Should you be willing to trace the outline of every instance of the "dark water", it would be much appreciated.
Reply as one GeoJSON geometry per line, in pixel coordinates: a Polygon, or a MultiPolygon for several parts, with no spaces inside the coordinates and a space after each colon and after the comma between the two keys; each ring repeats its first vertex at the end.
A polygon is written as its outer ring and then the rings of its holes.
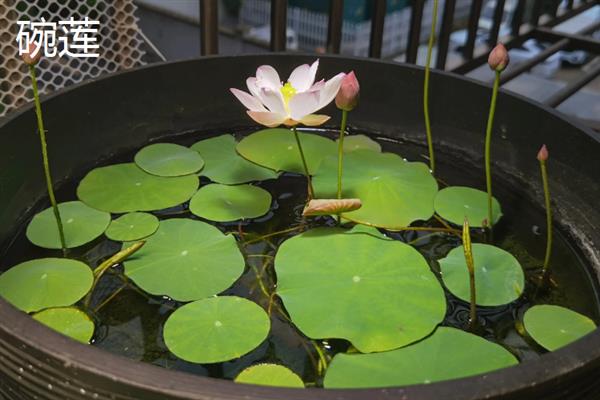
{"type": "MultiPolygon", "coordinates": [[[[273,260],[279,244],[301,231],[262,237],[293,227],[334,226],[333,218],[325,217],[303,219],[301,215],[306,197],[306,180],[302,175],[284,174],[279,179],[256,183],[272,194],[273,202],[270,212],[266,216],[240,224],[209,222],[225,232],[235,232],[246,259],[247,268],[241,278],[224,293],[249,298],[271,312],[271,333],[267,340],[249,354],[233,361],[207,365],[193,364],[177,358],[168,351],[162,339],[162,326],[170,314],[182,304],[172,300],[148,295],[118,274],[118,267],[103,276],[93,296],[90,310],[97,327],[93,342],[95,346],[132,359],[204,376],[232,379],[245,368],[257,362],[274,362],[284,364],[300,375],[308,385],[320,385],[317,346],[328,356],[347,350],[350,344],[344,340],[312,341],[302,335],[288,320],[281,302],[269,296],[276,288],[273,260]]],[[[584,260],[560,231],[556,229],[551,265],[552,277],[557,286],[550,291],[536,293],[534,278],[540,273],[545,247],[545,214],[540,205],[529,203],[525,195],[495,179],[493,192],[503,206],[504,217],[495,227],[494,244],[507,250],[517,258],[525,270],[527,281],[525,294],[516,302],[500,307],[478,307],[480,335],[504,346],[523,361],[537,358],[545,351],[518,333],[517,323],[528,308],[535,304],[559,304],[588,316],[598,324],[600,320],[600,306],[597,287],[584,260]]],[[[422,253],[439,276],[438,260],[462,243],[458,238],[448,235],[429,235],[425,232],[410,231],[395,233],[383,231],[389,236],[404,242],[410,242],[422,253]]],[[[483,172],[455,159],[448,159],[439,154],[437,170],[441,188],[444,184],[473,186],[485,190],[483,172]]],[[[49,251],[35,247],[24,237],[25,226],[3,256],[0,267],[4,269],[28,259],[61,255],[59,251],[49,251]]],[[[94,267],[121,249],[121,244],[103,238],[70,252],[69,257],[81,260],[94,267]]],[[[379,137],[374,137],[382,146],[384,151],[397,153],[412,161],[425,161],[426,148],[379,137]]],[[[463,328],[468,324],[469,305],[447,292],[448,311],[443,325],[463,328]]],[[[224,132],[208,132],[166,138],[162,141],[191,145],[198,140],[224,132]]],[[[188,212],[186,204],[172,209],[155,212],[161,218],[184,217],[199,219],[188,212]]],[[[60,202],[75,199],[75,187],[86,171],[72,183],[60,188],[57,196],[60,202]]],[[[133,159],[133,151],[102,164],[129,162],[133,159]]],[[[475,242],[484,240],[481,232],[473,236],[475,242]]],[[[48,206],[40,203],[38,211],[48,206]]],[[[421,225],[437,225],[431,221],[421,225]]]]}

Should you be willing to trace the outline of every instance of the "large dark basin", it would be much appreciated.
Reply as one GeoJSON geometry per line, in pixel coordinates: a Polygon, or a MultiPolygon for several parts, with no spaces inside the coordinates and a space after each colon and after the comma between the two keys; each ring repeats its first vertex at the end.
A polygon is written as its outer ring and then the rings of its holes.
{"type": "MultiPolygon", "coordinates": [[[[600,330],[562,349],[521,365],[481,376],[435,384],[373,390],[276,389],[239,385],[226,381],[194,376],[131,361],[90,346],[79,344],[48,329],[0,299],[0,399],[261,399],[337,399],[460,400],[479,399],[600,399],[600,330]]],[[[283,55],[218,57],[157,65],[114,75],[68,89],[47,98],[43,104],[55,177],[59,185],[112,155],[138,148],[152,138],[191,130],[226,129],[250,125],[249,118],[227,88],[244,86],[245,79],[261,64],[272,64],[286,76],[299,63],[312,61],[315,56],[283,55]]],[[[600,273],[600,183],[600,142],[594,134],[552,110],[503,92],[499,97],[493,155],[495,170],[527,196],[541,202],[539,173],[535,155],[543,142],[553,149],[551,178],[558,222],[593,270],[589,271],[596,282],[600,273]]],[[[424,139],[421,104],[423,70],[415,67],[368,60],[322,56],[320,74],[328,77],[340,71],[355,70],[362,83],[361,105],[352,115],[351,125],[388,136],[418,142],[424,139]]],[[[30,216],[29,210],[45,196],[33,107],[26,107],[0,125],[0,242],[4,252],[19,228],[30,216]]],[[[442,152],[477,162],[481,159],[490,87],[442,72],[432,75],[432,118],[436,145],[442,152]]]]}

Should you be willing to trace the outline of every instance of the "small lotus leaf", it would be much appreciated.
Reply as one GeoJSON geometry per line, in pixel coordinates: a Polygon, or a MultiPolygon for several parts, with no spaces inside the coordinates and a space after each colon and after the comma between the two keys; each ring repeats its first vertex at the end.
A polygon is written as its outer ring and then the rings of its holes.
{"type": "MultiPolygon", "coordinates": [[[[522,267],[515,257],[503,249],[487,244],[476,243],[472,245],[473,256],[475,265],[476,303],[481,306],[497,306],[509,303],[519,298],[524,291],[524,273],[522,267]]],[[[450,251],[446,258],[439,260],[444,284],[454,295],[465,301],[470,301],[470,285],[468,269],[465,260],[463,247],[461,246],[450,251]]]]}
{"type": "Polygon", "coordinates": [[[538,344],[550,351],[556,350],[571,343],[593,331],[596,329],[596,325],[592,320],[585,316],[569,309],[554,305],[536,305],[527,310],[524,316],[523,322],[526,331],[538,344]]]}
{"type": "Polygon", "coordinates": [[[98,168],[88,173],[81,182],[77,190],[78,198],[95,209],[116,213],[124,213],[138,211],[148,211],[159,210],[179,205],[190,199],[197,190],[199,182],[198,177],[194,175],[179,177],[160,177],[148,174],[132,163],[127,163],[98,168]]]}
{"type": "Polygon", "coordinates": [[[144,290],[155,295],[165,295],[179,301],[191,301],[215,295],[230,287],[244,271],[245,263],[234,237],[230,235],[225,235],[218,229],[206,223],[189,219],[175,218],[161,221],[157,232],[146,240],[146,244],[133,256],[124,262],[125,274],[144,290]]]}
{"type": "Polygon", "coordinates": [[[180,358],[190,362],[199,363],[214,363],[228,361],[239,357],[251,351],[261,344],[267,338],[270,328],[270,320],[266,312],[255,303],[246,299],[234,296],[224,296],[199,300],[185,305],[176,310],[166,321],[163,332],[165,343],[171,352],[180,358]]]}
{"type": "Polygon", "coordinates": [[[325,388],[364,388],[387,387],[429,383],[477,375],[518,364],[517,359],[508,351],[501,346],[475,335],[451,327],[439,327],[433,335],[418,343],[399,349],[387,352],[370,354],[348,354],[340,353],[335,356],[326,373],[324,384],[325,388]]]}
{"type": "Polygon", "coordinates": [[[366,135],[359,134],[357,135],[349,135],[344,138],[343,148],[343,152],[346,153],[352,152],[358,150],[369,150],[378,152],[382,152],[381,145],[366,135]]]}
{"type": "Polygon", "coordinates": [[[289,369],[281,365],[273,364],[258,364],[247,368],[240,373],[235,379],[235,382],[240,383],[268,386],[284,387],[304,388],[304,384],[301,378],[289,369]]]}
{"type": "Polygon", "coordinates": [[[135,162],[140,168],[149,173],[154,175],[168,177],[182,176],[192,174],[201,170],[204,165],[204,160],[197,152],[186,147],[180,145],[169,143],[159,143],[147,146],[140,150],[135,157],[135,162]]]}
{"type": "Polygon", "coordinates": [[[191,148],[199,153],[205,162],[205,166],[201,173],[202,176],[206,176],[214,182],[231,185],[277,178],[278,174],[272,170],[262,167],[247,160],[239,155],[236,150],[237,143],[235,139],[232,135],[227,134],[216,137],[203,140],[196,143],[191,148]]]}
{"type": "MultiPolygon", "coordinates": [[[[433,203],[438,189],[437,183],[424,163],[416,162],[407,162],[397,155],[390,153],[380,153],[368,150],[357,150],[345,155],[343,171],[343,198],[359,198],[363,204],[360,209],[343,215],[346,219],[390,229],[395,229],[405,227],[418,220],[428,220],[434,213],[433,203]]],[[[336,198],[338,162],[337,156],[325,158],[313,180],[317,198],[336,198]]]]}
{"type": "MultiPolygon", "coordinates": [[[[88,243],[94,240],[103,234],[109,225],[111,217],[109,213],[96,210],[79,201],[70,201],[72,202],[60,203],[58,207],[61,218],[67,248],[74,248],[88,243]]],[[[51,207],[34,216],[27,228],[26,234],[29,240],[34,244],[41,247],[51,249],[59,249],[62,247],[55,215],[52,207],[51,207]]]]}
{"type": "MultiPolygon", "coordinates": [[[[276,128],[261,130],[250,135],[241,140],[237,147],[238,153],[248,160],[276,171],[283,171],[304,174],[304,169],[293,132],[287,129],[276,128]]],[[[300,140],[308,166],[309,173],[313,175],[325,157],[336,154],[336,144],[332,140],[318,135],[306,133],[299,133],[300,140]]]]}
{"type": "Polygon", "coordinates": [[[62,307],[60,308],[49,308],[33,315],[33,318],[54,330],[80,342],[88,344],[92,338],[94,331],[94,324],[88,315],[84,312],[74,307],[62,307]]]}
{"type": "Polygon", "coordinates": [[[340,229],[330,228],[317,228],[287,240],[280,247],[275,260],[275,267],[278,278],[277,294],[281,297],[293,323],[307,336],[314,339],[341,338],[349,340],[361,352],[385,351],[409,344],[426,336],[443,320],[446,310],[446,302],[442,287],[419,252],[410,246],[397,241],[382,240],[369,234],[347,233],[340,229]]]}
{"type": "Polygon", "coordinates": [[[241,219],[260,217],[268,212],[271,204],[272,199],[269,192],[259,187],[248,185],[231,186],[219,184],[210,184],[200,188],[190,202],[190,211],[195,215],[213,221],[222,222],[233,221],[241,219]]]}
{"type": "Polygon", "coordinates": [[[46,308],[70,306],[82,298],[91,288],[93,280],[93,273],[87,265],[79,261],[61,258],[46,258],[32,260],[16,265],[0,275],[0,295],[13,305],[25,312],[35,312],[46,308]]]}
{"type": "Polygon", "coordinates": [[[126,214],[117,219],[112,221],[106,232],[106,236],[110,239],[116,241],[133,241],[145,238],[155,233],[159,226],[159,221],[157,217],[149,213],[137,212],[126,214]]]}
{"type": "MultiPolygon", "coordinates": [[[[450,222],[462,226],[466,216],[471,227],[483,227],[485,222],[488,218],[488,206],[487,193],[473,188],[467,187],[456,186],[452,187],[447,187],[439,191],[434,201],[435,210],[441,217],[450,222]]],[[[496,224],[502,215],[501,207],[498,201],[493,196],[492,201],[492,211],[493,219],[492,223],[496,224]]]]}

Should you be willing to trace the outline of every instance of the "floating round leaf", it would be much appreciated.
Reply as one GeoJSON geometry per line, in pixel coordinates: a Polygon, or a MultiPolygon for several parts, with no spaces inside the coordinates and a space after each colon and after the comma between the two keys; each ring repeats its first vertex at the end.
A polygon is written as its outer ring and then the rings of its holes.
{"type": "MultiPolygon", "coordinates": [[[[343,171],[343,198],[359,198],[363,206],[358,210],[342,215],[348,219],[390,229],[406,227],[416,220],[428,220],[434,213],[433,204],[438,188],[436,181],[425,164],[418,162],[406,162],[397,155],[390,153],[382,153],[366,150],[358,150],[345,155],[343,171]]],[[[317,198],[336,198],[338,160],[336,156],[326,158],[322,163],[313,180],[317,198]]]]}
{"type": "Polygon", "coordinates": [[[160,143],[147,146],[140,150],[135,157],[135,163],[142,169],[150,174],[167,177],[182,176],[192,174],[201,170],[204,165],[204,160],[197,152],[186,147],[180,145],[168,143],[160,143]]]}
{"type": "Polygon", "coordinates": [[[347,234],[367,234],[380,239],[387,240],[394,240],[381,232],[376,228],[369,226],[358,224],[348,231],[344,232],[347,234]]]}
{"type": "Polygon", "coordinates": [[[367,234],[346,234],[342,229],[318,228],[286,240],[280,247],[275,260],[275,267],[278,279],[277,294],[281,297],[293,323],[306,335],[314,339],[329,338],[341,338],[349,340],[361,352],[385,351],[409,344],[426,336],[443,320],[446,310],[445,297],[441,286],[421,254],[410,246],[400,242],[383,240],[367,234]]]}
{"type": "Polygon", "coordinates": [[[117,219],[112,221],[106,232],[106,236],[110,239],[116,241],[132,241],[145,238],[155,233],[159,226],[159,221],[157,217],[151,214],[140,212],[126,214],[117,219]]]}
{"type": "Polygon", "coordinates": [[[289,369],[281,365],[273,364],[258,364],[247,368],[240,373],[235,379],[235,382],[240,383],[269,386],[284,387],[304,388],[304,384],[301,378],[289,369]]]}
{"type": "Polygon", "coordinates": [[[210,184],[200,188],[190,202],[190,211],[195,215],[213,221],[224,222],[242,219],[260,217],[268,212],[271,204],[271,197],[270,193],[259,187],[248,185],[231,186],[218,184],[210,184]]]}
{"type": "Polygon", "coordinates": [[[116,213],[123,213],[137,211],[150,211],[163,209],[179,205],[190,199],[197,190],[199,181],[197,176],[193,175],[172,178],[154,176],[145,172],[132,163],[127,163],[98,168],[88,173],[81,182],[77,190],[78,198],[95,209],[116,213]]]}
{"type": "Polygon", "coordinates": [[[236,148],[237,143],[232,135],[228,134],[200,141],[193,145],[192,149],[198,152],[205,161],[205,166],[201,173],[202,176],[205,176],[215,182],[225,184],[238,184],[250,182],[277,178],[278,174],[272,170],[262,167],[247,160],[242,157],[237,153],[236,148]]]}
{"type": "MultiPolygon", "coordinates": [[[[258,131],[242,139],[237,146],[238,153],[247,159],[255,163],[272,169],[276,171],[284,171],[304,174],[304,169],[295,138],[291,130],[287,129],[276,128],[258,131]]],[[[313,134],[299,133],[300,140],[310,174],[314,174],[323,159],[328,156],[336,154],[336,144],[330,139],[313,134]]]]}
{"type": "Polygon", "coordinates": [[[69,306],[81,299],[91,288],[93,280],[93,273],[87,265],[79,261],[61,258],[43,258],[29,261],[16,265],[0,275],[0,295],[16,307],[26,312],[32,312],[47,308],[69,306]]]}
{"type": "Polygon", "coordinates": [[[49,308],[33,315],[33,318],[47,326],[63,334],[83,343],[89,343],[94,333],[94,324],[86,313],[74,307],[49,308]]]}
{"type": "Polygon", "coordinates": [[[155,295],[165,295],[179,301],[191,301],[215,295],[230,287],[243,272],[245,264],[234,237],[230,235],[225,235],[218,229],[206,223],[189,219],[176,219],[162,220],[156,233],[147,239],[146,244],[131,258],[124,262],[125,274],[144,290],[155,295]]]}
{"type": "Polygon", "coordinates": [[[596,325],[592,320],[585,316],[569,309],[554,305],[536,305],[527,310],[524,316],[523,323],[528,334],[540,345],[550,351],[556,350],[571,343],[596,329],[596,325]]]}
{"type": "Polygon", "coordinates": [[[258,346],[266,339],[270,329],[270,321],[268,316],[262,308],[253,302],[243,298],[232,296],[224,296],[199,300],[185,305],[175,311],[166,321],[163,332],[165,343],[170,351],[178,357],[187,361],[197,363],[213,363],[231,360],[239,357],[249,352],[258,346]]]}
{"type": "MultiPolygon", "coordinates": [[[[518,261],[507,251],[491,245],[477,243],[472,245],[473,255],[475,266],[476,303],[481,306],[496,306],[509,303],[519,298],[524,291],[524,273],[518,261]]],[[[446,258],[439,260],[444,284],[454,295],[465,301],[470,301],[470,291],[469,276],[462,245],[450,251],[446,258]]]]}
{"type": "MultiPolygon", "coordinates": [[[[89,243],[104,233],[110,222],[110,214],[94,209],[79,201],[74,201],[59,204],[58,206],[63,226],[66,244],[67,248],[74,248],[89,243]]],[[[26,234],[29,240],[34,244],[41,247],[51,249],[58,249],[62,248],[55,216],[52,208],[49,208],[34,216],[27,228],[26,234]]]]}
{"type": "Polygon", "coordinates": [[[343,150],[346,153],[352,152],[358,150],[370,150],[378,152],[381,152],[381,145],[372,139],[365,135],[360,134],[356,135],[351,135],[344,137],[343,150]]]}
{"type": "MultiPolygon", "coordinates": [[[[488,217],[488,206],[487,193],[473,188],[467,187],[456,186],[452,187],[447,187],[439,191],[434,201],[435,210],[442,218],[455,224],[462,225],[466,216],[471,227],[484,227],[484,222],[488,217]]],[[[492,214],[494,218],[493,224],[497,223],[502,215],[500,204],[495,198],[492,198],[492,214]]]]}
{"type": "Polygon", "coordinates": [[[508,351],[499,345],[488,341],[480,337],[457,329],[446,327],[439,327],[433,335],[416,344],[388,352],[369,354],[337,354],[327,370],[324,382],[325,388],[366,388],[400,386],[418,384],[424,384],[476,375],[518,364],[517,359],[508,351]]]}

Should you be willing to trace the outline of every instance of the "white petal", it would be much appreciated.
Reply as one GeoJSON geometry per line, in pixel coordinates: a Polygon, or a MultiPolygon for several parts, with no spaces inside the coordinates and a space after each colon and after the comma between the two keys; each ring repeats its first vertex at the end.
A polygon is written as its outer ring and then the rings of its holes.
{"type": "Polygon", "coordinates": [[[321,125],[326,122],[331,118],[328,115],[312,114],[304,117],[300,120],[298,121],[302,124],[306,126],[317,126],[321,125]]]}
{"type": "Polygon", "coordinates": [[[283,96],[279,90],[275,91],[269,88],[262,88],[259,93],[259,97],[262,103],[272,112],[282,114],[287,114],[284,101],[283,96]]]}
{"type": "Polygon", "coordinates": [[[325,80],[323,79],[319,81],[315,83],[314,83],[308,91],[317,91],[322,89],[325,85],[325,80]]]}
{"type": "Polygon", "coordinates": [[[296,90],[298,92],[302,92],[306,91],[313,85],[318,67],[318,59],[310,66],[307,64],[301,65],[294,70],[290,76],[288,80],[296,90]]]}
{"type": "Polygon", "coordinates": [[[345,75],[344,73],[340,73],[325,83],[325,86],[321,89],[320,94],[319,105],[319,109],[324,107],[333,101],[337,94],[341,86],[342,81],[345,75]]]}
{"type": "Polygon", "coordinates": [[[269,127],[276,127],[282,124],[286,120],[286,116],[280,114],[269,112],[265,112],[247,111],[247,114],[256,122],[262,125],[269,127]]]}
{"type": "Polygon", "coordinates": [[[319,92],[304,92],[294,95],[290,100],[288,104],[289,108],[290,116],[295,120],[300,120],[307,115],[311,114],[319,109],[320,109],[319,102],[319,92]]]}
{"type": "Polygon", "coordinates": [[[279,90],[282,86],[280,77],[276,70],[271,66],[267,65],[263,65],[258,68],[256,74],[258,88],[269,88],[273,90],[279,90]]]}
{"type": "Polygon", "coordinates": [[[254,97],[259,98],[260,98],[260,90],[257,84],[257,78],[255,77],[249,77],[246,81],[247,86],[249,91],[254,97]]]}
{"type": "Polygon", "coordinates": [[[230,88],[230,90],[235,97],[248,109],[252,111],[266,111],[265,107],[261,103],[258,99],[243,91],[234,88],[230,88]]]}

